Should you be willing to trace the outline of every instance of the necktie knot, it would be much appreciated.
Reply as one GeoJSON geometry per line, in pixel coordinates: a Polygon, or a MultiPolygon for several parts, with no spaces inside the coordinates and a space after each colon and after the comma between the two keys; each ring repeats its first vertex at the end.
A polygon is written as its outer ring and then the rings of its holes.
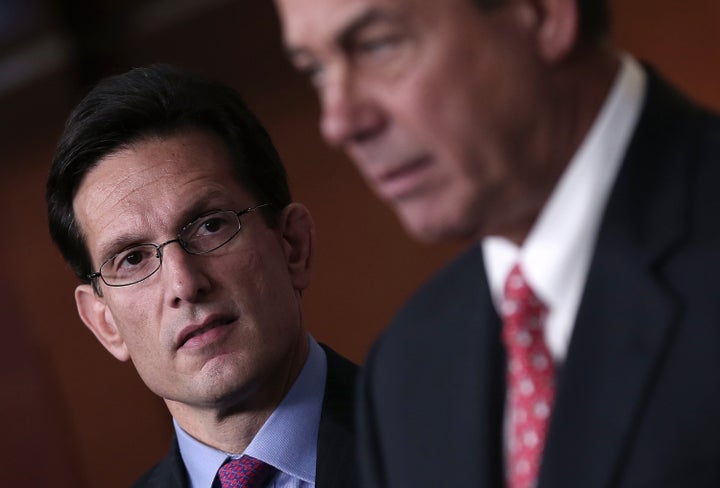
{"type": "Polygon", "coordinates": [[[262,488],[270,478],[274,471],[273,467],[251,456],[245,455],[236,459],[231,459],[223,464],[218,471],[218,478],[222,488],[262,488]]]}
{"type": "Polygon", "coordinates": [[[527,488],[533,486],[537,478],[555,391],[553,361],[544,340],[543,329],[548,309],[536,296],[524,277],[519,266],[515,264],[506,281],[504,300],[502,304],[503,328],[502,334],[508,357],[508,411],[509,417],[508,487],[513,488],[527,488]]]}

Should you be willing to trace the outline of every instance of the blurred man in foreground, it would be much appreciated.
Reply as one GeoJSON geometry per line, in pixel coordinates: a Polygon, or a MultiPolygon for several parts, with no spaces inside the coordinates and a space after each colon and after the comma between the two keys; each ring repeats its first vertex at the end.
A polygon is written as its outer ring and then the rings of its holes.
{"type": "Polygon", "coordinates": [[[366,486],[655,487],[720,485],[720,453],[714,440],[720,431],[720,317],[715,284],[720,265],[720,120],[688,101],[651,70],[613,46],[606,0],[276,0],[291,61],[312,80],[321,101],[321,132],[329,143],[346,151],[376,194],[395,211],[406,230],[419,240],[470,239],[473,247],[429,282],[404,307],[370,353],[360,392],[361,468],[366,486]]]}

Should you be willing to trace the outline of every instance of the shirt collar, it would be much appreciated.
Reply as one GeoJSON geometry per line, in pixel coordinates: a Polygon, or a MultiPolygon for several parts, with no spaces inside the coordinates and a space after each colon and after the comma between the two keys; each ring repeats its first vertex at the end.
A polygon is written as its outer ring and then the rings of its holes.
{"type": "Polygon", "coordinates": [[[520,249],[507,239],[493,236],[483,239],[482,243],[492,294],[498,310],[503,293],[504,282],[515,262],[520,262],[527,280],[535,292],[549,307],[548,325],[545,332],[549,348],[556,359],[564,357],[587,274],[603,212],[640,113],[645,91],[646,76],[639,64],[628,55],[623,55],[619,72],[603,105],[591,128],[557,184],[520,249]]]}
{"type": "MultiPolygon", "coordinates": [[[[246,449],[244,453],[273,466],[283,473],[310,483],[315,483],[317,451],[317,440],[326,380],[327,368],[325,352],[312,337],[308,335],[310,348],[307,360],[294,384],[280,403],[260,429],[246,449]]],[[[210,488],[218,469],[229,455],[202,443],[185,432],[173,418],[173,423],[182,459],[186,467],[193,488],[210,488]]]]}

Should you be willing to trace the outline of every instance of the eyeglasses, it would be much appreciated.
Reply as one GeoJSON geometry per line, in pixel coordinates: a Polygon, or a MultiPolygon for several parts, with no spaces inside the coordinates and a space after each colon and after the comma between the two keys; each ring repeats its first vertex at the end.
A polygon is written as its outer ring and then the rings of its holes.
{"type": "Polygon", "coordinates": [[[187,254],[197,255],[209,253],[216,250],[231,241],[238,234],[242,227],[242,223],[239,217],[271,204],[261,204],[240,211],[224,210],[216,211],[203,215],[184,226],[175,238],[158,245],[152,243],[136,245],[128,248],[109,258],[100,266],[99,270],[88,275],[88,279],[93,280],[101,278],[104,283],[111,287],[120,287],[132,285],[141,282],[154,274],[161,267],[164,247],[172,243],[177,242],[187,254]]]}

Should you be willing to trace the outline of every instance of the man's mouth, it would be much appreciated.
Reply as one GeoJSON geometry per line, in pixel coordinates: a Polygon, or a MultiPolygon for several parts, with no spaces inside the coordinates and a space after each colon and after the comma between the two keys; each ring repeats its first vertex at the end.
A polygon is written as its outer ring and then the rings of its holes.
{"type": "Polygon", "coordinates": [[[219,335],[221,331],[215,330],[230,324],[235,321],[235,317],[225,316],[217,316],[215,317],[210,317],[201,323],[188,326],[181,331],[176,342],[177,349],[194,347],[201,347],[215,340],[219,335]]]}
{"type": "Polygon", "coordinates": [[[424,174],[431,164],[431,159],[428,155],[410,160],[403,164],[383,172],[378,173],[373,178],[377,189],[380,196],[388,200],[397,200],[410,195],[416,191],[422,184],[425,178],[424,174]]]}

